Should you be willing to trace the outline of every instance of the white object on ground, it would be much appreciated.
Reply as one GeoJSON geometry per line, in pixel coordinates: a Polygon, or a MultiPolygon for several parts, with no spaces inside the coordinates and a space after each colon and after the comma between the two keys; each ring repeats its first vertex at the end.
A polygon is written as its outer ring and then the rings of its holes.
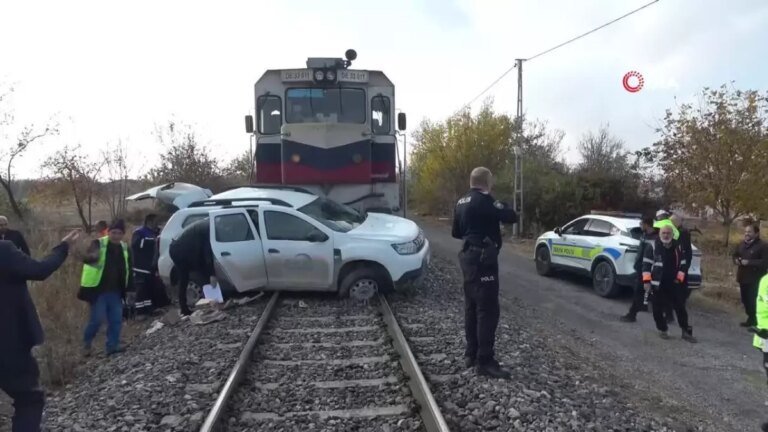
{"type": "Polygon", "coordinates": [[[203,293],[205,298],[213,300],[219,303],[224,303],[222,292],[220,286],[217,284],[215,287],[209,284],[203,285],[203,293]]]}

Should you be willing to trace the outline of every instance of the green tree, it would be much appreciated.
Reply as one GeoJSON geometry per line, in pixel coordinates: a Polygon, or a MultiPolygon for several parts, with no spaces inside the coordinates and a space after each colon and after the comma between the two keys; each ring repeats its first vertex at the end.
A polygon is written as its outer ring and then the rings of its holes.
{"type": "Polygon", "coordinates": [[[734,219],[751,212],[767,213],[765,164],[768,159],[768,140],[767,121],[768,93],[763,95],[753,90],[741,91],[723,85],[718,89],[703,88],[699,104],[682,104],[675,113],[667,109],[662,126],[658,131],[662,137],[654,146],[654,157],[668,182],[674,185],[674,192],[677,199],[689,207],[709,207],[715,211],[726,229],[725,245],[728,246],[728,233],[734,219]]]}

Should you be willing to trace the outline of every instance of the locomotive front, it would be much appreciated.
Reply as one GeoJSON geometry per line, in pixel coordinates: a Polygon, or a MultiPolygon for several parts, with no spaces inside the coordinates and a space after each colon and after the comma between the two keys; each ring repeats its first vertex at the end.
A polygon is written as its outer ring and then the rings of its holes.
{"type": "MultiPolygon", "coordinates": [[[[308,58],[304,69],[267,70],[255,85],[256,107],[256,124],[254,129],[252,116],[246,118],[247,131],[256,136],[255,163],[255,183],[298,185],[313,192],[361,210],[399,213],[402,206],[397,172],[398,154],[394,110],[394,84],[380,71],[348,69],[357,54],[353,50],[347,50],[346,60],[338,58],[308,58]]],[[[397,130],[405,130],[405,115],[401,112],[397,117],[397,130]]]]}

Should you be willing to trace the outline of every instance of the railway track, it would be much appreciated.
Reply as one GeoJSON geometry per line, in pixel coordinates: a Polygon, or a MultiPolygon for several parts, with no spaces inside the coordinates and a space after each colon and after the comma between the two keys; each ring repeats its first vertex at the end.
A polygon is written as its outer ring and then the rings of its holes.
{"type": "Polygon", "coordinates": [[[448,427],[397,321],[385,298],[379,294],[368,306],[335,299],[281,299],[281,294],[273,293],[202,427],[200,432],[260,430],[280,431],[307,430],[433,431],[448,432],[448,427]]]}

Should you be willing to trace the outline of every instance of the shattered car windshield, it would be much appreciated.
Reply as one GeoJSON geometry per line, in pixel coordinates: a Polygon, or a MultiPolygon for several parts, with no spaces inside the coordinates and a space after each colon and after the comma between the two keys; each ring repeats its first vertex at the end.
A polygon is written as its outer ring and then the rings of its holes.
{"type": "Polygon", "coordinates": [[[340,232],[347,232],[355,228],[364,222],[366,217],[355,209],[326,198],[320,197],[297,210],[313,218],[333,230],[340,232]]]}

